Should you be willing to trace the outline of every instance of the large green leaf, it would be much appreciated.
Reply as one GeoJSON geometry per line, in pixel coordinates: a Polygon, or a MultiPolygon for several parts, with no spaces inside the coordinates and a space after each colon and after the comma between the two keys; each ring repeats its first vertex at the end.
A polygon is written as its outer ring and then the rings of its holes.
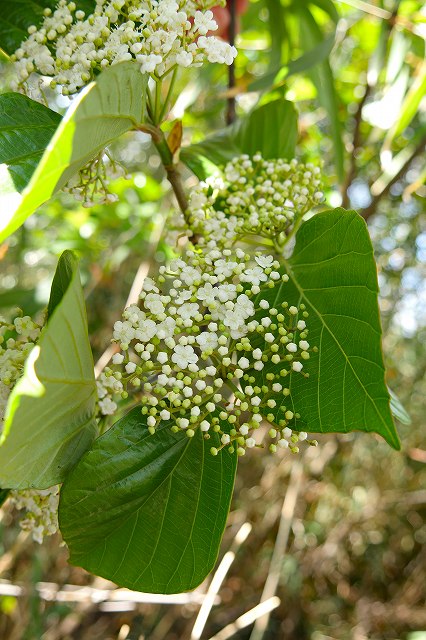
{"type": "Polygon", "coordinates": [[[19,489],[31,487],[46,488],[63,480],[67,473],[90,445],[96,433],[96,423],[94,418],[96,394],[92,356],[88,338],[86,315],[77,262],[70,252],[65,252],[58,265],[55,285],[51,294],[55,305],[46,327],[27,360],[23,376],[12,391],[7,407],[4,428],[0,441],[0,486],[19,489]],[[61,284],[62,299],[55,289],[59,280],[61,284]],[[72,273],[68,272],[70,263],[73,267],[72,273]],[[64,279],[68,279],[68,287],[64,286],[64,279]]]}
{"type": "MultiPolygon", "coordinates": [[[[292,372],[286,379],[285,386],[291,389],[291,399],[283,397],[272,412],[281,419],[285,404],[302,417],[296,421],[296,429],[312,432],[348,432],[356,430],[379,433],[394,448],[399,448],[398,436],[391,416],[388,391],[385,383],[381,341],[381,329],[378,304],[378,286],[373,250],[365,222],[356,212],[338,209],[318,214],[302,225],[298,233],[293,254],[285,264],[285,270],[290,278],[289,282],[263,294],[276,309],[285,301],[297,306],[304,302],[308,312],[309,344],[318,348],[303,368],[309,375],[308,379],[292,372]]],[[[282,370],[282,365],[267,365],[261,374],[255,374],[267,385],[266,372],[282,370]]]]}
{"type": "Polygon", "coordinates": [[[236,468],[236,454],[230,455],[226,450],[214,458],[209,451],[212,445],[218,446],[218,434],[205,442],[199,429],[191,440],[183,434],[171,434],[170,424],[164,423],[152,437],[147,430],[146,419],[137,408],[117,422],[104,436],[99,438],[66,479],[61,492],[59,515],[61,532],[70,550],[70,562],[125,587],[153,593],[174,593],[190,590],[200,584],[214,566],[230,506],[236,468]]]}
{"type": "MultiPolygon", "coordinates": [[[[15,190],[20,192],[26,187],[30,180],[61,120],[61,116],[43,105],[19,93],[5,93],[0,96],[0,164],[7,165],[9,183],[13,183],[15,190]]],[[[2,185],[0,181],[0,190],[2,185]]]]}
{"type": "Polygon", "coordinates": [[[252,155],[260,151],[265,159],[282,158],[293,158],[297,137],[297,113],[293,103],[284,99],[277,99],[260,105],[255,108],[245,117],[233,125],[208,137],[202,142],[188,146],[182,150],[180,155],[181,159],[200,179],[204,179],[221,165],[226,163],[233,158],[244,153],[252,155]]]}
{"type": "MultiPolygon", "coordinates": [[[[0,0],[0,46],[6,53],[11,54],[18,48],[21,43],[28,35],[27,28],[32,25],[39,26],[43,18],[43,10],[46,8],[55,9],[58,0],[0,0]]],[[[78,8],[90,13],[95,5],[95,0],[77,0],[77,4],[78,8]]]]}
{"type": "Polygon", "coordinates": [[[2,212],[0,227],[0,242],[14,231],[42,204],[58,191],[84,166],[110,143],[124,133],[139,126],[145,119],[147,76],[140,74],[140,65],[133,61],[129,61],[112,66],[100,74],[97,80],[84,89],[73,103],[56,131],[28,185],[21,194],[8,173],[4,176],[0,176],[0,208],[2,212]]]}

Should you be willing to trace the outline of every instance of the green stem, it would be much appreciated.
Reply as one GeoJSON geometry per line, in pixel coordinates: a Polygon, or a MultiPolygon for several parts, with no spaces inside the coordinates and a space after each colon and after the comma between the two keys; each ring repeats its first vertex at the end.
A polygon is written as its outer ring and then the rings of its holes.
{"type": "Polygon", "coordinates": [[[155,116],[154,124],[159,125],[161,121],[160,111],[161,101],[161,81],[156,81],[155,98],[155,103],[154,118],[155,116]]]}
{"type": "Polygon", "coordinates": [[[279,248],[282,250],[295,235],[303,222],[303,218],[306,212],[302,215],[301,215],[295,224],[290,232],[286,237],[284,243],[279,248]]]}
{"type": "Polygon", "coordinates": [[[159,116],[159,122],[161,123],[165,117],[168,109],[173,92],[175,83],[176,82],[177,72],[177,66],[173,71],[173,73],[165,100],[159,116]]]}
{"type": "Polygon", "coordinates": [[[186,222],[189,227],[190,223],[188,215],[188,200],[181,180],[181,176],[177,164],[175,164],[173,156],[163,132],[158,127],[150,131],[155,145],[159,154],[167,174],[167,177],[171,185],[186,222]]]}

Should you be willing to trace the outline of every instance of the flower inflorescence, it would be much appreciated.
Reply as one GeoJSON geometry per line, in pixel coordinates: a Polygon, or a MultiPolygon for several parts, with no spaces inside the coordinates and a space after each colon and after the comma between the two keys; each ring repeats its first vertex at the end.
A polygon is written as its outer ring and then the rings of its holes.
{"type": "Polygon", "coordinates": [[[101,151],[98,155],[80,170],[66,185],[63,190],[68,193],[74,196],[77,201],[81,202],[83,207],[89,208],[95,205],[108,204],[114,203],[118,201],[118,196],[109,190],[109,185],[111,181],[120,177],[131,178],[127,175],[123,166],[112,158],[107,151],[101,151]]]}
{"type": "Polygon", "coordinates": [[[45,536],[49,536],[55,534],[58,530],[58,515],[59,493],[59,486],[56,485],[48,489],[42,490],[35,490],[31,489],[19,491],[12,491],[10,496],[12,504],[19,510],[25,509],[26,513],[24,518],[20,520],[20,526],[23,530],[31,533],[33,538],[37,543],[41,544],[45,536]]]}
{"type": "Polygon", "coordinates": [[[15,52],[17,79],[17,86],[24,85],[31,73],[36,72],[52,78],[51,86],[61,85],[63,95],[72,95],[90,82],[103,69],[119,62],[134,59],[140,64],[141,72],[150,74],[159,80],[176,67],[201,66],[205,60],[231,65],[236,55],[236,49],[209,33],[219,28],[209,7],[218,4],[217,0],[206,0],[201,11],[200,3],[193,0],[97,0],[93,14],[87,15],[77,7],[79,3],[59,0],[56,10],[45,9],[43,22],[39,28],[32,25],[29,29],[29,36],[15,52]]]}
{"type": "Polygon", "coordinates": [[[19,309],[19,314],[11,323],[0,317],[0,434],[2,430],[5,412],[8,399],[10,393],[17,381],[22,375],[24,364],[40,333],[41,327],[28,316],[24,316],[19,309]]]}
{"type": "MultiPolygon", "coordinates": [[[[7,404],[10,394],[23,372],[25,361],[38,340],[42,327],[29,316],[24,316],[19,309],[18,314],[11,323],[0,318],[0,434],[2,430],[7,404]]],[[[19,509],[27,509],[26,517],[20,521],[21,528],[32,533],[34,539],[41,544],[44,536],[54,534],[58,529],[57,518],[58,492],[60,488],[56,486],[46,490],[34,490],[12,491],[10,495],[12,503],[19,509]]]]}
{"type": "Polygon", "coordinates": [[[235,158],[224,167],[223,173],[200,183],[190,194],[188,214],[190,227],[193,233],[200,236],[200,242],[210,248],[217,246],[223,248],[233,246],[237,240],[248,239],[253,236],[267,238],[278,248],[283,245],[294,226],[311,208],[319,204],[324,197],[321,189],[320,168],[310,163],[306,164],[300,163],[295,159],[288,161],[279,159],[267,160],[258,153],[252,158],[245,154],[235,158]]]}
{"type": "MultiPolygon", "coordinates": [[[[294,376],[308,376],[303,367],[312,350],[308,341],[307,312],[304,306],[294,307],[283,301],[276,309],[268,300],[276,289],[285,285],[289,277],[279,270],[279,263],[273,257],[256,253],[254,259],[241,249],[201,251],[198,247],[186,251],[184,259],[176,259],[167,267],[161,267],[158,283],[147,278],[141,296],[142,308],[134,305],[125,310],[122,320],[115,323],[113,338],[122,351],[113,356],[113,366],[104,370],[98,382],[99,404],[102,414],[113,414],[117,407],[114,396],[127,397],[130,390],[138,392],[149,431],[154,434],[161,421],[170,421],[173,432],[184,431],[190,439],[199,429],[207,439],[213,431],[220,435],[221,446],[244,455],[246,449],[261,445],[260,426],[268,424],[271,451],[286,447],[296,454],[298,450],[297,442],[308,439],[306,433],[292,430],[301,416],[294,411],[291,397],[290,382],[294,376]]],[[[218,448],[211,447],[212,455],[218,454],[218,448]]]]}

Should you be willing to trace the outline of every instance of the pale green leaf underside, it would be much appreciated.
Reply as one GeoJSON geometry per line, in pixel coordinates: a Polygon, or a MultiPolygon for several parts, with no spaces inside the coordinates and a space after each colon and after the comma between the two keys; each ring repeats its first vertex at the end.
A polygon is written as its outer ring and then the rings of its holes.
{"type": "Polygon", "coordinates": [[[90,445],[96,433],[96,423],[94,419],[96,392],[91,351],[88,339],[85,306],[78,270],[75,264],[73,276],[61,300],[57,305],[37,344],[27,360],[23,376],[16,385],[9,399],[0,449],[0,486],[19,489],[28,487],[45,488],[62,481],[70,469],[90,445]]]}
{"type": "Polygon", "coordinates": [[[293,373],[285,379],[284,385],[291,388],[291,401],[283,398],[276,411],[278,415],[284,402],[302,417],[296,423],[296,429],[322,433],[359,431],[376,432],[395,448],[399,448],[399,441],[389,408],[389,394],[385,383],[383,359],[381,348],[381,328],[379,315],[377,275],[372,246],[365,223],[356,212],[338,209],[318,214],[303,224],[297,235],[296,245],[292,256],[284,266],[291,280],[265,295],[276,308],[284,301],[296,305],[305,304],[308,311],[309,344],[319,348],[304,365],[304,370],[310,374],[308,379],[293,373]]]}
{"type": "Polygon", "coordinates": [[[21,194],[15,190],[6,188],[0,184],[0,207],[2,214],[0,225],[0,242],[14,231],[42,204],[58,191],[86,164],[116,138],[141,124],[145,120],[146,90],[147,77],[140,73],[140,65],[132,61],[117,64],[102,72],[96,82],[92,83],[82,91],[73,103],[56,131],[28,185],[21,194]]]}
{"type": "Polygon", "coordinates": [[[225,451],[215,458],[209,452],[210,446],[219,444],[217,434],[205,442],[200,431],[191,439],[182,434],[171,434],[170,424],[163,424],[153,437],[148,432],[145,419],[137,408],[115,424],[113,428],[95,442],[94,446],[81,460],[66,480],[62,489],[59,515],[61,532],[70,550],[70,562],[125,587],[153,593],[175,593],[189,590],[198,586],[214,566],[227,517],[232,494],[236,467],[236,456],[225,451]]]}

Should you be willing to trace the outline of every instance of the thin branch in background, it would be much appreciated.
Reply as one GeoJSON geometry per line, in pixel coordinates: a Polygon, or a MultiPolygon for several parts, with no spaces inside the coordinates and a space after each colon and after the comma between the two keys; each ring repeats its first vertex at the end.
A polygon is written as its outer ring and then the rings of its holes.
{"type": "Polygon", "coordinates": [[[369,14],[382,19],[387,19],[391,18],[392,14],[391,12],[385,9],[376,6],[362,0],[338,0],[340,3],[348,5],[369,14]]]}
{"type": "MultiPolygon", "coordinates": [[[[151,259],[158,245],[165,223],[164,217],[161,217],[161,221],[154,227],[149,243],[151,250],[146,260],[141,263],[133,280],[131,288],[125,304],[125,308],[131,305],[138,303],[140,294],[142,290],[144,281],[148,275],[151,264],[151,259]]],[[[113,355],[119,351],[119,347],[116,343],[112,343],[106,349],[95,364],[95,377],[98,378],[102,372],[112,359],[113,355]]]]}
{"type": "Polygon", "coordinates": [[[272,610],[276,609],[281,603],[280,599],[275,596],[257,605],[252,609],[245,613],[232,623],[210,638],[209,640],[227,640],[237,633],[239,631],[249,626],[265,615],[269,616],[272,610]]]}
{"type": "MultiPolygon", "coordinates": [[[[297,460],[293,464],[288,487],[285,496],[282,507],[279,528],[274,548],[269,567],[269,570],[261,598],[260,606],[272,600],[278,587],[282,568],[282,563],[286,550],[297,501],[301,487],[303,472],[303,465],[301,461],[297,460]]],[[[266,611],[260,616],[257,617],[256,622],[249,640],[261,640],[265,634],[269,621],[270,613],[274,607],[266,611]]]]}
{"type": "MultiPolygon", "coordinates": [[[[236,102],[234,92],[236,82],[235,71],[235,61],[229,66],[229,76],[228,85],[229,93],[226,117],[226,123],[229,125],[235,121],[236,115],[236,102]]],[[[230,13],[229,36],[229,42],[231,46],[235,46],[236,33],[237,27],[237,17],[236,0],[228,0],[227,5],[230,13]]]]}
{"type": "MultiPolygon", "coordinates": [[[[199,605],[203,603],[206,594],[198,590],[186,593],[167,595],[146,593],[120,588],[103,589],[87,586],[69,584],[61,585],[51,582],[39,582],[34,586],[41,600],[56,602],[77,603],[92,603],[99,606],[105,603],[116,603],[118,611],[120,605],[155,604],[178,605],[186,605],[190,604],[199,605]]],[[[0,596],[22,597],[28,594],[28,590],[21,585],[15,584],[8,580],[0,580],[0,596]]],[[[217,596],[215,596],[214,603],[218,602],[217,596]]],[[[110,612],[114,609],[109,607],[110,612]]]]}
{"type": "Polygon", "coordinates": [[[424,153],[426,145],[426,136],[423,136],[418,144],[414,149],[413,152],[391,179],[387,183],[380,192],[375,194],[369,206],[360,212],[362,216],[365,220],[367,220],[376,213],[377,208],[382,198],[388,194],[391,188],[408,170],[414,159],[423,153],[424,153]]]}
{"type": "Polygon", "coordinates": [[[362,111],[369,96],[372,88],[370,84],[367,84],[362,98],[358,105],[354,118],[355,123],[354,125],[352,147],[350,155],[350,164],[342,189],[342,206],[346,209],[350,203],[349,193],[349,189],[355,179],[357,170],[356,155],[362,144],[361,135],[362,111]]]}
{"type": "Polygon", "coordinates": [[[209,615],[217,597],[220,588],[236,556],[238,549],[244,543],[251,531],[252,527],[250,523],[246,522],[241,527],[237,533],[230,549],[223,557],[218,567],[215,572],[195,622],[191,635],[191,640],[199,640],[202,634],[209,615]]]}

